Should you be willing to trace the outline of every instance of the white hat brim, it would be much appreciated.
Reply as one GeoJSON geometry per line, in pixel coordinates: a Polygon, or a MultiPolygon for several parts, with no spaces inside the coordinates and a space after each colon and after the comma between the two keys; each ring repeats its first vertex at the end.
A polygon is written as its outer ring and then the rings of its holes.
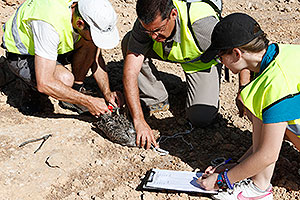
{"type": "Polygon", "coordinates": [[[119,42],[119,35],[118,30],[116,26],[110,31],[105,32],[101,31],[98,29],[91,26],[90,28],[91,34],[92,39],[94,43],[98,48],[107,49],[111,49],[117,46],[119,42]]]}

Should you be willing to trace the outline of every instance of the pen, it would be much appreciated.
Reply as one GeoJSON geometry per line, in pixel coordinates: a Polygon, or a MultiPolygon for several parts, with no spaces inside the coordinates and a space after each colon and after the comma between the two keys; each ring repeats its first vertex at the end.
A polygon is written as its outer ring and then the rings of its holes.
{"type": "Polygon", "coordinates": [[[216,169],[222,165],[224,165],[231,161],[233,159],[230,158],[220,163],[213,168],[216,169]]]}
{"type": "Polygon", "coordinates": [[[222,165],[224,165],[231,161],[233,159],[230,158],[226,160],[224,159],[226,158],[221,158],[224,160],[222,162],[216,165],[215,166],[210,168],[209,166],[210,170],[206,170],[204,174],[203,173],[202,177],[205,178],[210,174],[213,174],[216,169],[222,165]]]}

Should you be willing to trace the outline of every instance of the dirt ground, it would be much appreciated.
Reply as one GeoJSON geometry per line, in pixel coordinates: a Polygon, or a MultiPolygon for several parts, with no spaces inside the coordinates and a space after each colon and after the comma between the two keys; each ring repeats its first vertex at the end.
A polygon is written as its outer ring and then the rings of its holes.
{"type": "MultiPolygon", "coordinates": [[[[184,136],[184,141],[180,138],[170,139],[160,144],[162,148],[167,150],[171,153],[166,156],[160,156],[155,151],[126,147],[110,142],[92,125],[94,118],[86,115],[81,116],[74,112],[60,108],[57,100],[50,98],[45,103],[45,110],[35,115],[26,115],[19,111],[20,97],[22,93],[17,88],[19,82],[15,81],[1,89],[0,104],[0,200],[37,200],[41,199],[88,200],[119,200],[123,199],[136,200],[150,200],[154,199],[165,200],[181,200],[210,199],[209,196],[193,194],[170,192],[157,192],[141,191],[138,186],[146,172],[152,168],[194,171],[198,169],[203,170],[208,166],[213,158],[222,156],[236,160],[244,153],[251,144],[251,123],[244,118],[239,118],[234,99],[237,91],[237,76],[230,73],[230,81],[226,82],[222,77],[220,113],[215,123],[209,127],[203,129],[199,128],[184,136]],[[21,142],[42,137],[49,134],[53,135],[44,144],[38,152],[34,153],[42,141],[31,143],[19,148],[21,142]]],[[[233,12],[244,12],[253,16],[261,25],[271,40],[275,42],[300,44],[300,17],[300,0],[224,0],[224,9],[223,16],[233,12]]],[[[147,117],[147,121],[159,136],[175,134],[190,129],[186,126],[185,111],[185,82],[184,75],[179,65],[156,62],[170,95],[171,110],[147,117]]],[[[288,142],[284,142],[272,182],[274,189],[274,199],[300,199],[299,188],[300,179],[299,175],[300,161],[299,152],[292,147],[288,142]]],[[[121,38],[131,29],[135,20],[135,0],[111,0],[119,16],[118,25],[121,38]]],[[[115,49],[103,51],[109,70],[111,86],[113,90],[123,90],[121,81],[123,60],[119,44],[115,49]]],[[[8,0],[0,0],[0,22],[2,26],[22,1],[8,0]]],[[[92,87],[94,83],[92,79],[88,76],[87,85],[92,87]]],[[[0,55],[5,55],[1,48],[0,55]]]]}

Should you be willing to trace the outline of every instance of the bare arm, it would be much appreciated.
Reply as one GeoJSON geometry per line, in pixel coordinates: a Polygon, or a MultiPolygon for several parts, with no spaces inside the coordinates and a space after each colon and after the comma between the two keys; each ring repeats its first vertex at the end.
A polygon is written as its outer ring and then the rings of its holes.
{"type": "MultiPolygon", "coordinates": [[[[253,147],[252,145],[253,152],[239,164],[228,171],[228,177],[231,183],[234,183],[249,177],[254,177],[262,173],[271,180],[273,170],[268,167],[274,165],[278,158],[287,123],[285,122],[270,124],[263,124],[262,121],[257,118],[253,117],[253,147]]],[[[215,173],[207,178],[200,179],[199,182],[200,185],[208,190],[217,189],[216,183],[217,175],[219,175],[215,173]]],[[[256,186],[263,188],[264,182],[257,181],[256,186]]]]}
{"type": "Polygon", "coordinates": [[[157,146],[153,133],[151,129],[145,120],[142,110],[140,102],[138,84],[138,77],[144,58],[142,54],[137,55],[129,51],[125,59],[123,79],[124,89],[126,100],[133,119],[135,129],[137,133],[137,138],[136,142],[138,146],[144,147],[147,141],[147,149],[151,148],[150,147],[151,143],[157,146]]]}
{"type": "Polygon", "coordinates": [[[245,112],[245,108],[242,102],[242,100],[240,94],[240,89],[244,86],[248,84],[251,80],[251,74],[250,70],[246,69],[243,69],[239,74],[239,88],[238,93],[236,99],[236,105],[239,111],[239,116],[242,117],[244,116],[245,112]]]}
{"type": "Polygon", "coordinates": [[[242,69],[244,70],[240,71],[239,76],[239,86],[244,86],[250,82],[251,80],[251,71],[248,69],[242,69]]]}
{"type": "Polygon", "coordinates": [[[108,111],[107,107],[105,104],[104,99],[92,97],[78,92],[69,87],[59,80],[55,78],[56,65],[56,61],[51,60],[35,55],[35,70],[36,74],[37,86],[38,91],[46,94],[52,97],[57,99],[75,104],[79,104],[84,106],[88,108],[91,113],[92,114],[97,116],[108,111]]]}
{"type": "Polygon", "coordinates": [[[241,180],[248,177],[251,177],[258,174],[269,166],[277,161],[281,147],[287,124],[287,122],[283,122],[270,124],[263,124],[262,121],[255,117],[254,116],[253,121],[253,153],[250,155],[243,161],[238,165],[228,172],[228,176],[231,181],[234,182],[241,180]],[[261,131],[260,134],[256,132],[261,131]]]}
{"type": "Polygon", "coordinates": [[[95,60],[96,60],[95,64],[93,67],[93,75],[96,81],[106,100],[116,107],[122,103],[121,97],[121,93],[113,92],[110,89],[108,74],[106,70],[106,66],[103,58],[102,55],[101,49],[98,48],[97,51],[95,60]]]}

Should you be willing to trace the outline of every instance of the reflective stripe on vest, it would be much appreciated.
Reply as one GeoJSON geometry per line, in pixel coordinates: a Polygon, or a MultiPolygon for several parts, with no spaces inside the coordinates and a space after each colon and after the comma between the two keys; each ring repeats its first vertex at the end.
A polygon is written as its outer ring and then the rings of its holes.
{"type": "MultiPolygon", "coordinates": [[[[279,45],[279,53],[276,57],[261,74],[241,91],[241,96],[243,100],[245,106],[257,117],[262,120],[263,110],[283,98],[296,94],[300,92],[300,76],[299,63],[295,62],[295,58],[300,57],[300,45],[279,45]]],[[[288,122],[290,124],[296,124],[300,121],[297,119],[288,122]]]]}
{"type": "Polygon", "coordinates": [[[25,55],[34,55],[34,43],[29,23],[32,20],[39,20],[44,21],[52,25],[58,34],[59,36],[59,43],[57,51],[58,54],[63,54],[70,51],[74,49],[73,38],[73,34],[72,36],[73,28],[71,22],[71,12],[69,8],[68,4],[71,0],[26,0],[16,11],[12,17],[7,21],[4,27],[4,33],[3,37],[4,45],[9,52],[25,55]],[[56,13],[55,16],[52,14],[56,13]]]}
{"type": "MultiPolygon", "coordinates": [[[[163,47],[161,42],[154,41],[153,50],[164,60],[168,60],[172,62],[182,63],[181,64],[183,68],[186,73],[191,73],[207,69],[218,63],[216,61],[212,61],[208,63],[204,63],[200,61],[200,57],[203,52],[199,50],[196,44],[197,40],[195,42],[188,26],[188,15],[186,3],[185,1],[177,0],[172,0],[178,12],[178,16],[180,21],[180,26],[181,40],[180,44],[174,41],[170,52],[168,55],[164,55],[163,47]]],[[[211,6],[204,2],[192,2],[190,9],[190,16],[191,24],[198,20],[209,16],[213,16],[217,18],[217,14],[211,6]]]]}
{"type": "Polygon", "coordinates": [[[21,6],[16,10],[16,14],[14,16],[12,23],[12,33],[15,43],[15,44],[18,49],[20,53],[20,54],[24,55],[22,54],[28,54],[27,48],[25,46],[22,42],[19,34],[18,34],[17,17],[18,12],[21,6]]]}

